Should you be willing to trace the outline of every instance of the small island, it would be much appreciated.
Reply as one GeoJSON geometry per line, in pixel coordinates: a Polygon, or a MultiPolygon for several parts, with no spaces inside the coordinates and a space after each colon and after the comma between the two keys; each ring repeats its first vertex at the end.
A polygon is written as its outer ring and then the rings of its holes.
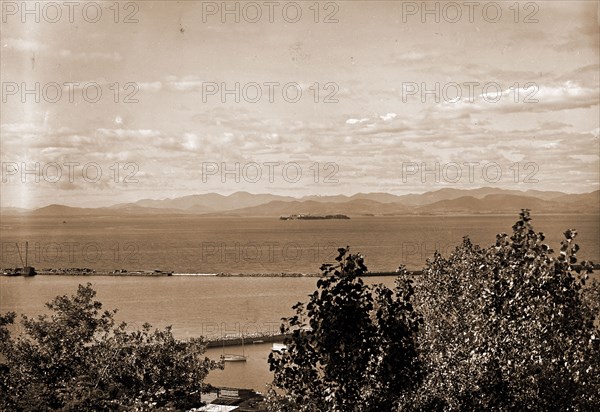
{"type": "Polygon", "coordinates": [[[349,219],[351,218],[343,214],[327,215],[318,215],[300,214],[296,214],[298,215],[280,216],[280,220],[313,220],[336,219],[349,219]]]}

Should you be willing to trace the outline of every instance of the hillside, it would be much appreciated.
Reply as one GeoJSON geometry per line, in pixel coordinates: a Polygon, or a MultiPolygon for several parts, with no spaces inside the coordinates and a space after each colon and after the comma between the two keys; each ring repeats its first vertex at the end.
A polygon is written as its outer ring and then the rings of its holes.
{"type": "Polygon", "coordinates": [[[279,216],[295,214],[326,215],[329,214],[343,214],[351,216],[357,216],[373,214],[380,215],[390,214],[394,215],[411,213],[411,209],[399,204],[386,204],[364,199],[357,199],[339,203],[332,203],[313,201],[315,200],[286,202],[282,201],[274,201],[262,205],[246,208],[238,209],[223,213],[228,215],[245,216],[279,216]]]}
{"type": "MultiPolygon", "coordinates": [[[[361,193],[350,196],[341,195],[325,196],[309,196],[298,198],[268,194],[253,194],[245,192],[237,192],[226,196],[214,193],[185,196],[180,198],[158,200],[148,199],[101,208],[79,208],[53,204],[30,212],[34,215],[68,216],[79,215],[135,215],[186,214],[213,216],[278,216],[296,214],[345,214],[351,216],[378,215],[443,214],[512,213],[524,208],[540,213],[600,213],[600,191],[581,194],[567,194],[560,192],[520,191],[486,188],[470,190],[454,189],[444,189],[426,193],[398,196],[385,193],[361,193]]],[[[5,212],[3,208],[3,213],[26,213],[18,210],[5,212]]]]}

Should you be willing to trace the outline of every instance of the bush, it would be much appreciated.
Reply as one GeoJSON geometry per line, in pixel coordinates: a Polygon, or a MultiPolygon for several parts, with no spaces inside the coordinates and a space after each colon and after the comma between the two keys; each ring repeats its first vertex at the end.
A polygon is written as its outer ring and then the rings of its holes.
{"type": "Polygon", "coordinates": [[[52,312],[51,316],[43,315],[33,318],[22,316],[23,333],[12,338],[9,327],[17,317],[12,312],[0,317],[0,353],[2,357],[0,384],[0,410],[24,411],[58,410],[73,411],[126,410],[167,410],[182,409],[199,405],[203,381],[209,371],[221,365],[200,356],[204,353],[206,346],[203,338],[179,341],[174,338],[169,327],[164,330],[152,330],[148,323],[140,330],[129,332],[125,323],[115,325],[114,316],[117,310],[101,312],[102,304],[93,300],[96,294],[88,282],[87,286],[80,286],[75,296],[59,296],[46,305],[52,312]]]}
{"type": "Polygon", "coordinates": [[[340,249],[337,266],[323,265],[323,277],[308,302],[295,304],[296,315],[283,320],[282,333],[293,333],[283,354],[271,354],[269,362],[275,374],[269,401],[270,411],[384,411],[388,410],[445,411],[522,411],[600,411],[600,331],[598,325],[600,310],[600,285],[584,286],[593,265],[589,262],[577,263],[576,230],[567,230],[558,256],[544,242],[544,234],[533,231],[529,211],[523,210],[511,236],[499,234],[493,247],[483,248],[473,245],[467,237],[448,259],[436,254],[413,285],[402,267],[394,290],[381,286],[367,287],[359,277],[367,271],[361,255],[347,255],[348,249],[340,249]]]}
{"type": "Polygon", "coordinates": [[[280,354],[274,353],[269,356],[270,369],[275,372],[274,387],[269,396],[270,410],[285,411],[378,411],[393,410],[401,398],[414,389],[419,379],[415,336],[420,320],[409,302],[413,292],[410,280],[399,280],[393,290],[381,285],[372,287],[364,284],[359,277],[367,271],[362,256],[349,254],[347,249],[341,248],[337,265],[326,265],[322,267],[324,277],[317,282],[317,290],[311,295],[308,304],[299,303],[294,306],[297,315],[285,319],[281,333],[291,333],[292,337],[286,340],[287,349],[280,354]]]}
{"type": "Polygon", "coordinates": [[[425,325],[419,335],[419,347],[427,376],[411,403],[411,408],[425,410],[529,410],[536,411],[559,410],[591,411],[600,409],[600,333],[594,322],[598,315],[598,284],[584,290],[583,285],[592,266],[590,262],[582,262],[581,267],[574,270],[578,248],[574,241],[576,234],[574,230],[567,230],[558,257],[553,256],[553,251],[544,243],[544,234],[533,231],[529,211],[523,211],[513,228],[513,235],[498,234],[495,245],[485,249],[472,245],[467,238],[447,260],[437,255],[429,262],[416,289],[415,304],[423,317],[425,325]]]}

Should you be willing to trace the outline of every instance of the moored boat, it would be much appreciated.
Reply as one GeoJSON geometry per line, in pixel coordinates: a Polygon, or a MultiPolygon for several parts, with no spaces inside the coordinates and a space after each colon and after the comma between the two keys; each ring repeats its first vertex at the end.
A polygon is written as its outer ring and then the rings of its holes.
{"type": "Polygon", "coordinates": [[[223,339],[223,351],[222,360],[226,362],[245,362],[247,359],[244,352],[244,337],[242,334],[241,338],[242,348],[242,353],[241,355],[237,354],[233,354],[225,353],[224,350],[224,345],[225,339],[223,339]]]}
{"type": "Polygon", "coordinates": [[[279,343],[273,343],[272,348],[271,350],[275,352],[281,353],[286,350],[287,350],[287,345],[279,343]]]}
{"type": "Polygon", "coordinates": [[[242,355],[234,354],[226,354],[224,355],[223,356],[223,360],[226,362],[244,362],[247,360],[246,356],[242,355]]]}

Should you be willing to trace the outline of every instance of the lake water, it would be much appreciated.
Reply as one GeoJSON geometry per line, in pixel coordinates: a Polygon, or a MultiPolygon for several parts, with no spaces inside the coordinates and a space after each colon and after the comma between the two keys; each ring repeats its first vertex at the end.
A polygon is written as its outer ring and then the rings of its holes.
{"type": "MultiPolygon", "coordinates": [[[[120,277],[98,276],[87,278],[79,276],[37,276],[32,278],[18,277],[0,277],[0,312],[12,311],[33,315],[48,312],[43,304],[58,295],[73,294],[80,283],[91,282],[104,309],[118,308],[117,319],[125,321],[133,327],[139,327],[146,322],[161,328],[172,324],[174,335],[178,338],[200,337],[217,338],[224,336],[246,336],[259,332],[267,333],[277,331],[282,317],[294,314],[291,307],[295,302],[308,300],[308,296],[316,287],[317,278],[223,278],[211,276],[134,277],[120,277]]],[[[213,371],[207,381],[220,386],[241,387],[264,391],[264,385],[272,380],[266,360],[272,344],[257,344],[247,343],[243,349],[249,360],[244,363],[227,363],[225,371],[213,371]]],[[[394,277],[373,277],[365,279],[369,283],[383,283],[393,287],[394,277]]],[[[223,348],[210,348],[207,353],[210,358],[218,359],[223,353],[223,348]]],[[[242,354],[242,347],[225,347],[227,353],[242,354]]]]}
{"type": "MultiPolygon", "coordinates": [[[[24,260],[24,242],[29,241],[29,264],[37,268],[53,268],[86,267],[99,270],[167,270],[182,273],[206,273],[229,272],[239,273],[318,272],[321,264],[334,259],[338,247],[350,245],[352,251],[364,253],[367,265],[372,271],[393,271],[402,263],[410,269],[420,269],[437,248],[447,255],[468,234],[475,243],[485,246],[494,243],[496,233],[509,232],[517,216],[481,216],[468,216],[357,217],[350,220],[284,221],[274,218],[206,218],[195,216],[149,217],[72,217],[64,221],[60,218],[36,217],[23,218],[3,216],[0,226],[2,249],[0,255],[0,266],[5,268],[22,266],[17,241],[24,260]]],[[[551,245],[557,248],[565,230],[573,227],[579,231],[578,243],[582,246],[580,257],[598,261],[600,257],[600,224],[598,216],[588,215],[533,215],[535,230],[544,231],[551,245]]]]}
{"type": "MultiPolygon", "coordinates": [[[[280,221],[276,219],[211,219],[195,217],[150,218],[70,219],[65,223],[48,218],[21,219],[2,217],[2,252],[1,267],[21,267],[14,242],[30,241],[29,263],[37,267],[88,267],[98,269],[160,269],[186,273],[234,272],[317,272],[321,263],[333,260],[337,246],[350,245],[352,250],[363,252],[370,270],[392,271],[402,262],[412,269],[420,268],[437,247],[446,255],[468,233],[475,243],[485,246],[493,243],[497,232],[510,232],[515,216],[477,216],[469,217],[369,217],[335,221],[280,221]],[[60,247],[60,255],[51,255],[56,245],[60,247]],[[128,250],[135,261],[128,261],[124,257],[128,250]],[[99,256],[91,256],[95,249],[101,252],[99,256]]],[[[0,312],[12,311],[34,315],[45,311],[44,303],[58,295],[74,293],[79,283],[92,282],[105,309],[119,308],[117,318],[139,328],[146,321],[157,327],[172,325],[175,336],[181,338],[204,336],[211,338],[277,330],[282,317],[292,315],[291,305],[304,300],[316,287],[316,278],[268,278],[193,276],[154,277],[64,276],[38,276],[32,278],[0,277],[0,312]]],[[[576,228],[579,233],[577,241],[582,248],[578,257],[599,261],[599,217],[588,215],[534,216],[535,229],[546,233],[548,242],[557,250],[565,228],[576,228]]],[[[228,363],[225,370],[212,372],[207,381],[217,385],[251,388],[262,391],[271,378],[266,361],[272,344],[247,344],[244,349],[249,361],[242,363],[228,363]]],[[[393,285],[393,277],[366,278],[369,282],[393,285]]],[[[210,348],[207,353],[216,360],[223,352],[223,348],[210,348]]],[[[241,353],[242,347],[229,347],[226,352],[241,353]]]]}

